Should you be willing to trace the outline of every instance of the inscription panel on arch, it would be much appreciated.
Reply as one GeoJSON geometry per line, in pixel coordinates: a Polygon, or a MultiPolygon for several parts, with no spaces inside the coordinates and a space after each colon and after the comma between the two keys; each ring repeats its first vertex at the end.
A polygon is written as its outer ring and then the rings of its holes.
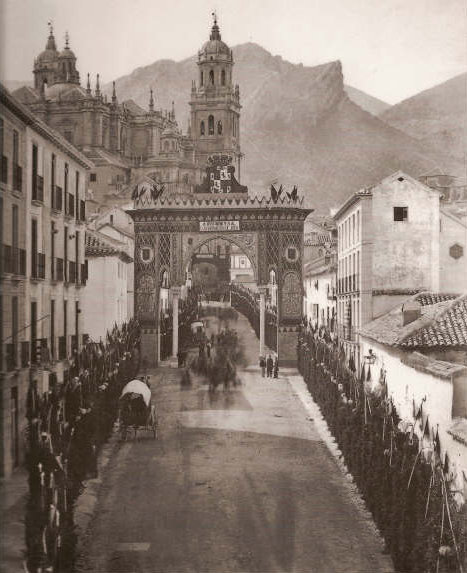
{"type": "Polygon", "coordinates": [[[240,221],[236,220],[231,220],[229,221],[225,220],[223,221],[200,221],[199,223],[200,227],[199,228],[200,232],[215,232],[236,231],[240,231],[240,221]]]}

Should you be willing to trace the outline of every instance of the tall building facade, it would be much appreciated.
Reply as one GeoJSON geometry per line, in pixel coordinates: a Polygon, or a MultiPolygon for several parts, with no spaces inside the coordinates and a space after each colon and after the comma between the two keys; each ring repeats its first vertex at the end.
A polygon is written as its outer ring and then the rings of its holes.
{"type": "Polygon", "coordinates": [[[30,380],[35,381],[40,393],[46,392],[51,384],[60,383],[67,377],[69,362],[82,343],[81,297],[86,275],[84,260],[85,216],[85,194],[88,174],[93,164],[61,136],[36,117],[1,87],[0,92],[0,134],[2,165],[0,184],[0,249],[1,253],[0,280],[1,284],[0,307],[1,340],[0,357],[1,380],[0,399],[0,426],[3,439],[0,460],[0,475],[9,475],[24,459],[23,432],[26,421],[26,398],[30,380]]]}
{"type": "Polygon", "coordinates": [[[466,225],[452,215],[445,213],[441,207],[439,191],[427,186],[399,170],[372,187],[355,192],[340,208],[334,216],[338,232],[337,267],[337,315],[338,335],[348,352],[354,354],[357,360],[360,352],[359,329],[372,320],[384,314],[411,295],[425,291],[436,292],[463,292],[467,287],[467,279],[465,271],[466,225]]]}
{"type": "Polygon", "coordinates": [[[208,157],[215,154],[231,157],[237,169],[237,177],[240,170],[240,102],[239,87],[232,82],[233,63],[232,50],[222,41],[218,23],[214,20],[209,39],[198,53],[198,81],[192,83],[190,102],[191,110],[191,123],[186,134],[182,132],[176,120],[174,110],[164,111],[158,108],[153,90],[148,88],[148,108],[144,109],[131,100],[120,102],[114,85],[111,97],[104,96],[101,90],[98,74],[93,88],[88,74],[85,88],[81,86],[79,73],[76,66],[77,58],[71,49],[68,36],[63,51],[58,51],[52,27],[49,32],[45,50],[38,55],[34,62],[34,88],[23,87],[12,93],[36,115],[60,133],[95,164],[90,176],[90,190],[94,205],[121,203],[121,193],[130,194],[136,184],[148,178],[164,186],[165,192],[191,194],[203,181],[208,157]]]}

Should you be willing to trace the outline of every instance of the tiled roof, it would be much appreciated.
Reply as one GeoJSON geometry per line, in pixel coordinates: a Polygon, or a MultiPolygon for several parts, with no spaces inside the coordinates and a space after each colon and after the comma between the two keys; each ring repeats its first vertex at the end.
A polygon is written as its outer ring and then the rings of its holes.
{"type": "Polygon", "coordinates": [[[417,301],[421,306],[421,317],[406,325],[402,325],[402,303],[389,312],[365,325],[359,329],[360,334],[387,345],[400,347],[409,350],[418,348],[463,347],[467,346],[467,295],[456,296],[451,294],[425,293],[416,294],[405,301],[417,301]]]}
{"type": "Polygon", "coordinates": [[[331,244],[337,244],[337,239],[332,237],[330,233],[319,233],[314,232],[310,233],[307,233],[304,238],[304,246],[317,246],[331,244]]]}
{"type": "Polygon", "coordinates": [[[120,256],[127,262],[131,262],[132,258],[128,254],[123,243],[121,242],[106,236],[96,231],[91,231],[86,231],[85,250],[86,256],[104,257],[107,256],[120,256]]]}
{"type": "Polygon", "coordinates": [[[424,292],[426,293],[421,293],[414,298],[423,306],[431,305],[450,300],[454,300],[459,295],[452,294],[448,294],[430,293],[424,292]]]}
{"type": "Polygon", "coordinates": [[[403,347],[452,347],[467,346],[467,294],[452,302],[445,312],[431,323],[403,340],[400,345],[403,347]]]}

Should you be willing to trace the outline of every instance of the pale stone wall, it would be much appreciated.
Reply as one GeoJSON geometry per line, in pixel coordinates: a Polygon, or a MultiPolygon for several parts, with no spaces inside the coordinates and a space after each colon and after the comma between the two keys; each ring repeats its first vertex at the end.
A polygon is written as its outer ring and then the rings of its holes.
{"type": "Polygon", "coordinates": [[[458,220],[454,217],[442,211],[440,213],[440,292],[461,293],[467,291],[467,225],[458,220]],[[456,245],[461,246],[463,255],[458,258],[452,256],[450,250],[455,254],[459,247],[452,249],[456,245]]]}
{"type": "Polygon", "coordinates": [[[328,292],[332,293],[332,288],[335,288],[336,276],[334,271],[328,270],[329,271],[316,275],[306,275],[304,281],[304,290],[305,294],[304,301],[304,311],[307,321],[310,320],[314,323],[315,317],[313,313],[314,305],[317,305],[318,326],[329,326],[328,322],[336,311],[336,301],[332,298],[328,298],[328,292]]]}
{"type": "Polygon", "coordinates": [[[120,325],[127,320],[126,275],[120,277],[119,264],[125,268],[126,264],[122,262],[118,255],[113,256],[93,257],[88,258],[88,272],[89,276],[85,291],[84,302],[84,327],[87,334],[95,341],[105,337],[107,331],[112,329],[114,324],[120,325]]]}
{"type": "Polygon", "coordinates": [[[388,178],[372,189],[372,217],[374,246],[373,251],[373,289],[406,289],[423,287],[437,293],[439,286],[439,193],[402,175],[388,178]],[[408,207],[408,221],[394,221],[393,207],[408,207]]]}
{"type": "MultiPolygon", "coordinates": [[[[386,380],[389,394],[392,398],[398,414],[404,420],[413,423],[413,403],[414,399],[417,407],[423,402],[423,421],[428,416],[430,428],[438,427],[442,453],[448,452],[449,459],[457,467],[457,479],[458,485],[463,487],[462,478],[462,470],[467,474],[467,447],[454,439],[448,432],[453,422],[453,410],[459,416],[458,404],[454,409],[454,385],[452,380],[440,378],[428,373],[420,371],[402,362],[401,358],[404,352],[378,343],[368,338],[361,336],[361,341],[363,356],[368,355],[370,347],[376,355],[376,363],[371,367],[373,384],[377,383],[381,367],[386,370],[386,380]]],[[[456,380],[456,396],[458,397],[462,385],[456,380]]],[[[421,436],[421,425],[417,422],[415,426],[417,435],[421,436]]],[[[425,439],[425,445],[429,446],[429,440],[425,439]]],[[[467,410],[461,415],[466,416],[467,410]]]]}

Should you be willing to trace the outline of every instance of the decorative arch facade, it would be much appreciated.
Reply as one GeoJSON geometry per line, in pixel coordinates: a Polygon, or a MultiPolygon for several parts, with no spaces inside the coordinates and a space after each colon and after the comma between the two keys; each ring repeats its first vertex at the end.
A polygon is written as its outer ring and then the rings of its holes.
{"type": "Polygon", "coordinates": [[[249,258],[253,268],[255,280],[259,287],[269,285],[271,268],[275,271],[279,309],[279,345],[281,349],[282,363],[294,363],[297,331],[301,318],[303,247],[303,229],[304,221],[310,210],[290,201],[280,203],[248,198],[221,198],[210,195],[208,199],[161,199],[151,205],[145,197],[135,201],[135,209],[128,211],[134,220],[135,234],[135,315],[143,327],[143,359],[153,364],[157,355],[157,334],[158,330],[160,277],[167,270],[171,288],[178,292],[185,282],[186,272],[193,255],[205,244],[218,238],[234,244],[249,258]]]}

